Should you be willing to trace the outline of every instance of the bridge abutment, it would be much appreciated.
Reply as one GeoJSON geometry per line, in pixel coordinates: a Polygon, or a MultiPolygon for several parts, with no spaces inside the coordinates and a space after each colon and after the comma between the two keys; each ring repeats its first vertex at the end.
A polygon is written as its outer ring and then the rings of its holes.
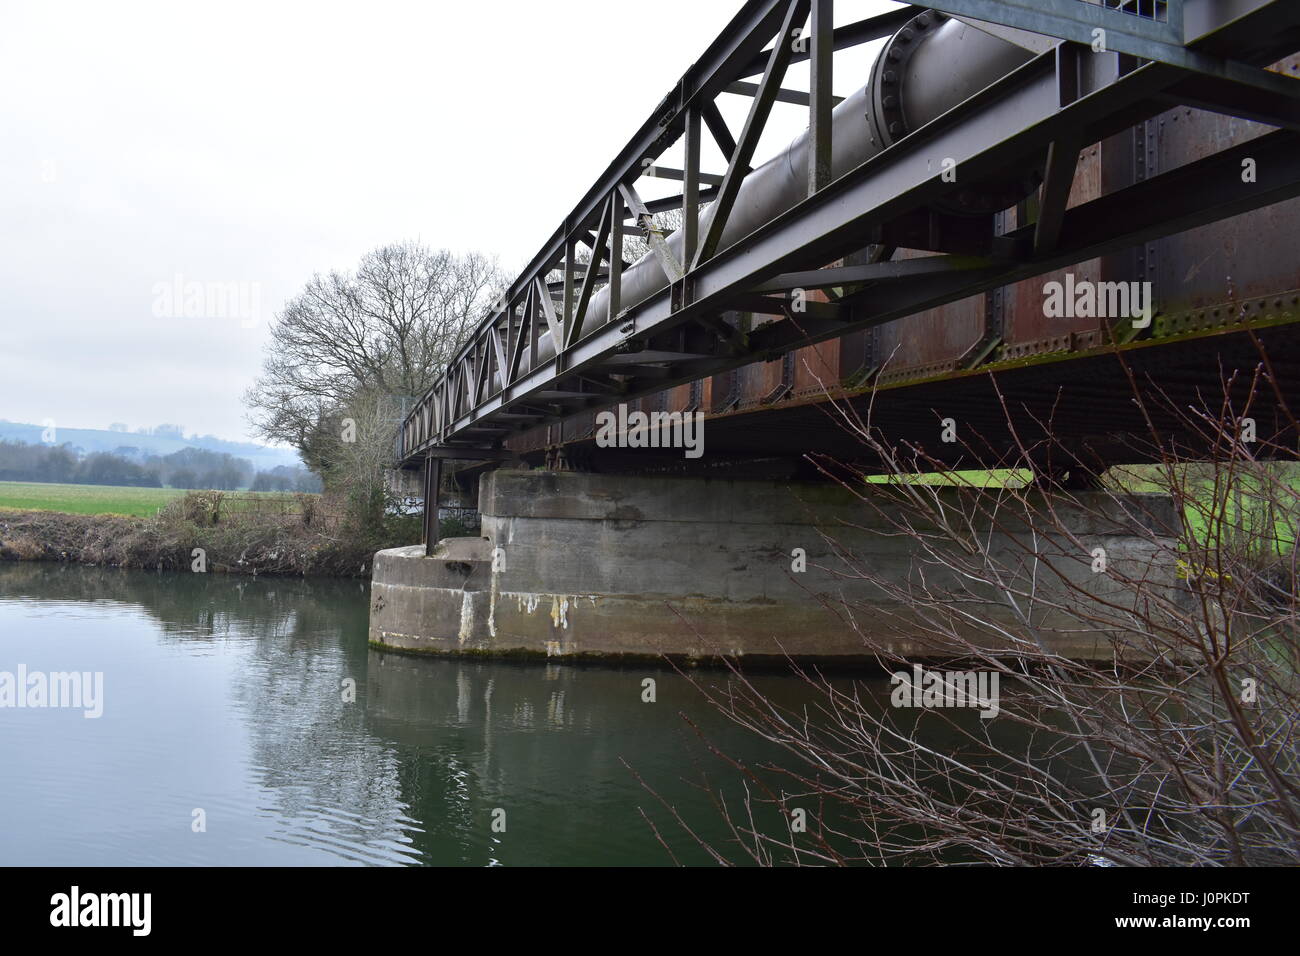
{"type": "MultiPolygon", "coordinates": [[[[428,557],[422,545],[379,552],[375,559],[369,637],[374,646],[432,653],[603,659],[668,655],[687,659],[791,657],[846,662],[868,658],[879,648],[911,657],[943,656],[947,651],[920,627],[907,628],[911,608],[889,585],[916,580],[925,560],[916,540],[889,527],[895,492],[875,485],[864,489],[867,501],[835,485],[530,471],[497,470],[480,479],[481,538],[445,538],[428,557]],[[861,633],[845,621],[852,614],[861,633]]],[[[1122,590],[1114,574],[1170,587],[1176,582],[1168,545],[1150,527],[1176,527],[1168,500],[1146,495],[1139,509],[1103,492],[1078,492],[1057,512],[1069,535],[1060,535],[1058,569],[1074,588],[1023,558],[1027,539],[1040,549],[1051,536],[1010,512],[975,519],[998,561],[1021,568],[1012,587],[1035,592],[1046,639],[1056,651],[1076,658],[1110,658],[1107,635],[1074,626],[1052,627],[1050,604],[1106,591],[1111,599],[1122,590]],[[1095,548],[1103,548],[1111,574],[1096,572],[1095,548]],[[1160,516],[1141,525],[1133,514],[1160,516]]],[[[1004,615],[1013,628],[1017,617],[996,595],[969,595],[981,615],[1004,615]]],[[[962,588],[955,576],[932,564],[924,570],[928,586],[962,588]]],[[[942,492],[958,510],[961,492],[942,492]]]]}

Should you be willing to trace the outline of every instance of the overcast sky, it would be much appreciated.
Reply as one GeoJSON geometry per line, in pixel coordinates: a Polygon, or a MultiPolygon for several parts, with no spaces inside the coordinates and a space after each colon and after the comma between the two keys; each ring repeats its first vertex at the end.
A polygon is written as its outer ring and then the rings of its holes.
{"type": "MultiPolygon", "coordinates": [[[[314,272],[350,268],[367,249],[413,237],[433,246],[495,253],[512,273],[534,253],[667,92],[740,7],[726,0],[613,0],[381,2],[65,2],[4,0],[0,22],[0,418],[70,427],[179,423],[189,432],[252,439],[240,397],[257,374],[269,321],[314,272]],[[176,316],[160,297],[179,282],[223,283],[237,293],[224,318],[176,316]]],[[[806,110],[781,104],[760,153],[770,152],[806,124],[806,110]]],[[[837,64],[835,91],[843,95],[862,83],[871,53],[860,47],[856,69],[837,64]]],[[[873,0],[841,0],[837,23],[891,7],[873,0]]],[[[726,95],[718,102],[737,132],[749,101],[726,95]]],[[[806,65],[793,68],[787,85],[806,87],[806,65]]],[[[721,159],[705,150],[705,169],[721,172],[721,159]]]]}

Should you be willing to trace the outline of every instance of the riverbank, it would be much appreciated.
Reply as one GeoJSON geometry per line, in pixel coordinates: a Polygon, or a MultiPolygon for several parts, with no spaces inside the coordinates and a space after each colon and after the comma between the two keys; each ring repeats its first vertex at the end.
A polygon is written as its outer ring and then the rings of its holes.
{"type": "Polygon", "coordinates": [[[408,536],[419,532],[412,519],[401,519],[377,531],[362,531],[344,526],[319,527],[297,515],[281,518],[264,514],[229,514],[216,517],[185,497],[152,518],[111,515],[88,515],[46,511],[0,510],[0,561],[47,561],[130,569],[198,571],[229,574],[368,577],[374,551],[400,544],[409,544],[408,536]]]}

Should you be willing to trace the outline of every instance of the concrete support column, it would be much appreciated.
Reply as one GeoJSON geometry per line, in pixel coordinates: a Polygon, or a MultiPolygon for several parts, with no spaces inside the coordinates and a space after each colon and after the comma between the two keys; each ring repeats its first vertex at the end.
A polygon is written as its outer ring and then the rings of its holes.
{"type": "MultiPolygon", "coordinates": [[[[918,573],[917,543],[892,531],[885,516],[896,492],[871,488],[886,507],[877,510],[840,487],[813,484],[497,470],[480,479],[481,538],[449,538],[428,551],[423,546],[379,552],[375,560],[369,637],[376,646],[437,653],[609,658],[669,654],[685,658],[794,656],[807,659],[844,660],[866,656],[862,639],[834,613],[844,599],[874,610],[865,626],[876,626],[885,614],[904,621],[910,609],[881,592],[878,581],[907,581],[918,573]],[[847,571],[836,550],[848,551],[876,583],[847,571]],[[806,556],[806,571],[793,570],[795,548],[806,556]]],[[[1138,578],[1174,582],[1174,568],[1156,566],[1172,552],[1133,525],[1132,513],[1157,511],[1165,528],[1177,526],[1168,500],[1150,496],[1133,511],[1101,492],[1075,492],[1091,503],[1070,520],[1072,537],[1088,545],[1066,569],[1085,589],[1107,588],[1115,582],[1090,570],[1092,548],[1104,546],[1110,565],[1138,578]]],[[[1018,536],[1043,538],[1010,513],[974,518],[995,553],[1012,561],[1024,559],[1018,536]]],[[[1075,627],[1054,632],[1062,652],[1081,657],[1110,656],[1105,636],[1075,627]]],[[[890,649],[920,656],[935,651],[918,631],[891,637],[890,649]]],[[[926,586],[964,585],[943,580],[943,568],[927,567],[926,586]]],[[[1055,587],[1053,574],[1038,574],[1033,588],[1055,587]]],[[[1042,591],[1046,607],[1055,595],[1042,591]]]]}

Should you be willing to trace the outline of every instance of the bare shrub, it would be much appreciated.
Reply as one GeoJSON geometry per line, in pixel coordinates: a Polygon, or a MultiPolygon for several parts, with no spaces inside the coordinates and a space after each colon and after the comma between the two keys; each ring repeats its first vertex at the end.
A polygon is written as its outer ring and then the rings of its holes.
{"type": "Polygon", "coordinates": [[[901,637],[924,645],[949,668],[998,677],[997,716],[984,720],[972,709],[916,706],[906,681],[839,680],[807,668],[793,668],[815,693],[816,705],[790,709],[761,692],[734,664],[726,682],[687,675],[730,720],[785,752],[784,760],[748,767],[717,751],[747,781],[742,795],[713,794],[734,839],[705,847],[720,862],[823,864],[1292,865],[1300,862],[1300,795],[1297,760],[1298,681],[1296,528],[1300,528],[1300,475],[1294,466],[1295,423],[1274,387],[1265,359],[1252,375],[1226,377],[1215,401],[1179,408],[1152,382],[1134,383],[1134,395],[1150,421],[1179,419],[1177,444],[1155,429],[1132,440],[1131,460],[1148,464],[1109,471],[1052,436],[992,459],[991,444],[969,439],[970,456],[1007,471],[1000,480],[954,472],[917,445],[889,445],[866,413],[841,400],[833,405],[846,433],[882,465],[883,477],[826,457],[817,464],[860,499],[865,522],[909,543],[910,573],[881,573],[866,558],[839,547],[823,573],[862,584],[888,601],[843,600],[827,606],[890,675],[920,675],[895,649],[901,637]],[[1245,421],[1262,396],[1278,398],[1277,433],[1249,436],[1245,421]],[[1119,528],[1110,554],[1096,543],[1108,528],[1119,528]],[[1090,660],[1062,650],[1094,644],[1090,660]],[[1095,480],[1069,482],[1069,469],[1095,480]],[[1043,461],[1068,464],[1048,473],[1043,461]],[[793,826],[802,809],[807,830],[793,826]],[[1036,480],[1009,480],[1011,471],[1036,480]]]}

